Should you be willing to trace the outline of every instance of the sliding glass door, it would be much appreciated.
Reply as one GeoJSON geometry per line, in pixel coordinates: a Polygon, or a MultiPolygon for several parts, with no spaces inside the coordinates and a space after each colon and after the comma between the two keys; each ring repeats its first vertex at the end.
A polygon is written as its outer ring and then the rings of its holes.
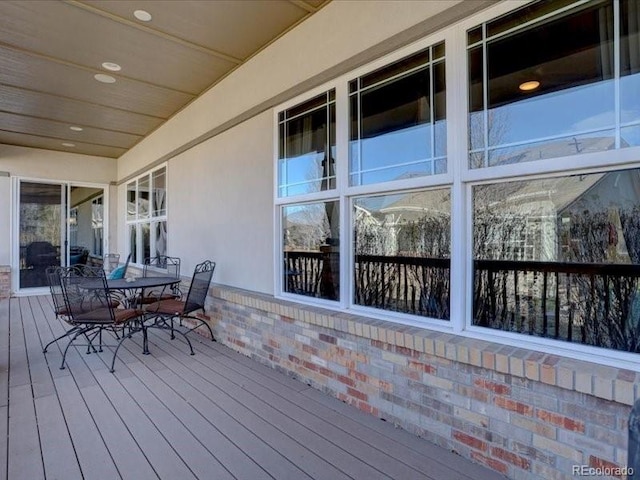
{"type": "Polygon", "coordinates": [[[18,224],[19,248],[19,289],[47,286],[45,271],[47,267],[66,264],[66,251],[64,247],[66,234],[65,224],[66,208],[66,190],[64,185],[59,183],[44,183],[25,181],[20,181],[19,186],[18,224]]]}
{"type": "Polygon", "coordinates": [[[67,183],[46,182],[27,180],[17,180],[17,188],[16,235],[14,236],[17,246],[14,264],[15,281],[19,291],[48,287],[45,271],[50,266],[62,266],[82,264],[95,264],[101,260],[105,249],[104,241],[105,191],[103,187],[74,185],[67,183]]]}

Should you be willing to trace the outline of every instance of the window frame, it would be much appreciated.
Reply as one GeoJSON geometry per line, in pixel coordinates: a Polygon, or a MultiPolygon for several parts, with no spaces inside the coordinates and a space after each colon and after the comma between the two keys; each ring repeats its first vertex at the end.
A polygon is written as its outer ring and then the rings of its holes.
{"type": "MultiPolygon", "coordinates": [[[[448,38],[441,32],[424,38],[337,78],[279,105],[273,109],[274,133],[273,193],[274,197],[274,289],[276,297],[306,303],[340,311],[368,311],[380,318],[387,317],[393,322],[416,326],[424,326],[426,321],[434,328],[450,331],[450,321],[429,318],[387,311],[358,305],[352,300],[354,291],[352,279],[352,271],[354,267],[354,251],[351,247],[353,227],[352,220],[353,198],[369,195],[390,193],[420,189],[451,188],[453,177],[449,160],[451,144],[447,133],[447,172],[419,177],[378,183],[353,186],[349,185],[349,97],[348,85],[350,81],[439,43],[448,42],[448,38]],[[282,225],[282,210],[283,206],[318,202],[338,200],[340,213],[340,300],[333,301],[298,295],[284,291],[282,281],[283,250],[282,225]],[[335,159],[336,189],[284,197],[279,196],[278,160],[279,132],[279,113],[323,94],[335,88],[336,128],[336,154],[335,159]]],[[[447,86],[450,79],[448,49],[444,58],[447,86]]],[[[447,87],[446,96],[447,105],[454,101],[452,94],[447,87]]],[[[447,122],[447,132],[452,127],[447,122]]]]}
{"type": "Polygon", "coordinates": [[[148,224],[149,230],[149,238],[150,256],[154,252],[155,246],[155,224],[163,222],[168,223],[168,203],[165,197],[165,207],[163,215],[154,215],[153,200],[153,189],[154,191],[153,179],[154,173],[164,169],[165,173],[165,192],[168,192],[168,163],[163,163],[135,177],[130,179],[124,184],[125,206],[125,236],[126,252],[132,256],[131,264],[138,266],[144,265],[144,240],[143,226],[148,224]],[[145,216],[139,217],[138,204],[140,197],[139,183],[140,179],[146,179],[149,183],[149,203],[148,210],[145,216]],[[129,187],[133,182],[135,185],[135,193],[136,197],[134,218],[130,219],[128,210],[129,202],[128,197],[129,191],[129,187]],[[135,229],[136,235],[136,243],[135,262],[134,259],[134,252],[131,251],[131,229],[132,225],[135,229]]]}
{"type": "MultiPolygon", "coordinates": [[[[640,355],[627,352],[486,328],[473,325],[473,188],[478,185],[612,171],[619,169],[640,168],[640,145],[514,164],[470,168],[468,159],[469,97],[467,31],[523,6],[523,2],[507,0],[419,40],[300,95],[274,108],[274,173],[274,293],[274,297],[349,313],[361,314],[370,318],[493,342],[509,347],[530,347],[539,351],[614,366],[625,364],[640,368],[640,355]],[[449,188],[451,192],[451,280],[450,321],[446,322],[357,305],[353,301],[353,276],[354,260],[352,211],[354,198],[427,188],[449,188]],[[381,183],[349,186],[349,81],[392,63],[441,41],[445,41],[447,149],[447,173],[381,183]],[[281,205],[325,200],[336,199],[340,200],[341,289],[339,302],[328,302],[282,292],[282,264],[281,205]],[[277,172],[278,112],[308,100],[331,88],[336,89],[336,190],[297,197],[279,198],[277,172]]],[[[615,65],[620,63],[619,35],[615,37],[615,65]]],[[[614,0],[614,14],[619,17],[620,3],[614,0]]],[[[622,106],[617,96],[615,108],[618,113],[622,106]]],[[[577,0],[569,9],[586,2],[577,0]]],[[[568,9],[564,7],[549,15],[568,9]]],[[[616,77],[616,91],[620,80],[616,77]]]]}
{"type": "MultiPolygon", "coordinates": [[[[466,35],[468,30],[522,7],[521,3],[505,2],[462,21],[456,27],[459,37],[461,51],[458,52],[461,71],[460,79],[464,85],[463,93],[464,105],[464,137],[459,142],[464,148],[464,152],[458,160],[461,176],[460,180],[465,192],[466,204],[463,216],[465,221],[464,254],[466,260],[464,280],[464,327],[461,333],[467,336],[500,343],[508,346],[519,347],[529,345],[533,348],[548,353],[557,354],[588,361],[619,366],[621,362],[640,365],[640,355],[632,353],[541,337],[536,337],[473,325],[473,188],[478,185],[494,184],[522,180],[532,180],[570,175],[613,171],[619,169],[640,168],[640,147],[629,147],[506,165],[492,166],[473,169],[469,167],[468,154],[468,119],[469,112],[467,44],[466,35]]],[[[614,51],[615,63],[619,65],[619,36],[614,39],[614,51]]],[[[586,2],[577,2],[569,8],[565,7],[554,11],[551,16],[586,2]]],[[[619,18],[619,2],[614,0],[614,17],[619,18]]],[[[615,112],[620,110],[619,98],[616,98],[615,112]]],[[[617,92],[620,77],[614,79],[617,92]]],[[[462,137],[462,130],[457,132],[462,137]]]]}

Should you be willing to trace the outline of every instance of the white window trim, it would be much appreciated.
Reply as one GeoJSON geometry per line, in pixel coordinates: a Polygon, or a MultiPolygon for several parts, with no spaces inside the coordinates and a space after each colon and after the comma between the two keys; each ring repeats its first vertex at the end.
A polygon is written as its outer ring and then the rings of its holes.
{"type": "MultiPolygon", "coordinates": [[[[162,222],[168,222],[168,202],[166,203],[164,215],[153,216],[152,198],[153,194],[153,173],[164,168],[165,170],[165,192],[169,192],[169,185],[168,164],[165,162],[131,179],[124,184],[124,196],[125,238],[126,250],[127,254],[133,254],[130,249],[131,245],[129,234],[129,229],[131,225],[136,225],[136,262],[130,261],[131,265],[144,266],[143,246],[141,241],[143,237],[141,226],[144,224],[149,224],[150,232],[150,252],[154,251],[155,244],[154,231],[153,227],[155,223],[162,222]],[[148,177],[149,181],[150,196],[148,217],[142,218],[138,218],[138,194],[139,196],[138,183],[140,178],[148,177]],[[128,185],[135,182],[136,188],[135,219],[131,220],[128,215],[128,185]]],[[[168,237],[167,239],[167,253],[168,251],[168,237]]]]}

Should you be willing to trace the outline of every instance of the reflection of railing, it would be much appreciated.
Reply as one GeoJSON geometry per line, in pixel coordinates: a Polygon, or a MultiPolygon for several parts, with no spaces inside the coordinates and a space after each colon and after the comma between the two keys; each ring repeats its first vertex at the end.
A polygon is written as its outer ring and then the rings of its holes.
{"type": "MultiPolygon", "coordinates": [[[[473,324],[496,329],[627,351],[640,352],[640,265],[478,260],[474,262],[473,324]]],[[[435,318],[449,319],[450,279],[450,261],[446,259],[390,256],[356,255],[354,269],[354,302],[359,305],[435,318]]],[[[325,254],[318,252],[285,252],[285,291],[310,296],[319,297],[327,278],[323,273],[325,254]]]]}
{"type": "Polygon", "coordinates": [[[320,252],[311,252],[292,251],[284,253],[285,264],[283,291],[316,297],[320,295],[320,286],[323,264],[323,254],[320,252]]]}
{"type": "Polygon", "coordinates": [[[441,319],[449,319],[450,279],[450,259],[397,256],[355,255],[355,265],[354,300],[356,304],[441,319]]]}
{"type": "MultiPolygon", "coordinates": [[[[450,263],[448,259],[423,258],[398,256],[357,255],[355,259],[355,282],[354,300],[356,304],[435,318],[449,319],[449,273],[450,263]]],[[[337,287],[333,273],[326,263],[331,252],[285,252],[284,291],[315,297],[330,298],[337,287]]]]}
{"type": "Polygon", "coordinates": [[[474,324],[502,330],[633,352],[640,352],[640,293],[639,289],[640,265],[616,264],[585,264],[567,263],[479,260],[474,262],[475,269],[474,284],[474,324]]]}

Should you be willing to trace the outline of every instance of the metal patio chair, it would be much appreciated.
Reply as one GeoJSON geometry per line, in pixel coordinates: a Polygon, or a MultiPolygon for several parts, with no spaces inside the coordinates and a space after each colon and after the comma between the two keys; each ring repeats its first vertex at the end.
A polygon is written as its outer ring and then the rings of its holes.
{"type": "Polygon", "coordinates": [[[152,317],[156,318],[155,324],[161,328],[165,328],[171,330],[171,339],[175,338],[174,334],[175,322],[177,319],[182,328],[184,319],[195,321],[196,325],[188,329],[186,333],[204,325],[209,331],[212,341],[215,341],[211,328],[206,321],[194,315],[199,309],[204,312],[205,302],[216,264],[217,263],[208,260],[199,264],[195,267],[189,290],[184,300],[176,299],[167,299],[157,301],[146,306],[145,311],[152,317]]]}
{"type": "MultiPolygon", "coordinates": [[[[180,258],[161,255],[145,259],[143,270],[143,277],[152,277],[163,276],[180,278],[180,268],[181,262],[180,258]]],[[[149,292],[145,292],[144,296],[139,299],[140,304],[149,304],[164,300],[180,299],[182,295],[179,284],[170,289],[155,290],[149,292]]]]}
{"type": "MultiPolygon", "coordinates": [[[[45,271],[51,294],[55,316],[66,323],[71,326],[71,328],[45,345],[43,349],[43,353],[47,352],[49,346],[62,339],[74,334],[80,330],[80,326],[74,323],[65,302],[64,295],[61,283],[61,276],[69,274],[70,271],[76,276],[81,277],[90,278],[100,274],[100,269],[93,268],[83,265],[76,265],[68,267],[54,266],[48,267],[45,271]]],[[[111,302],[116,308],[120,302],[112,298],[111,302]]]]}
{"type": "Polygon", "coordinates": [[[94,274],[93,278],[85,274],[90,267],[86,267],[80,271],[75,268],[61,270],[60,282],[65,302],[65,307],[71,323],[76,327],[63,353],[61,369],[65,368],[66,355],[70,346],[81,336],[87,339],[87,349],[95,348],[96,339],[99,352],[103,351],[103,332],[113,332],[119,341],[115,347],[110,369],[113,373],[118,350],[125,339],[130,338],[133,333],[142,330],[144,312],[138,309],[126,308],[116,308],[117,303],[111,296],[104,271],[100,268],[96,268],[89,270],[94,274]],[[134,321],[139,321],[139,328],[131,328],[125,333],[124,328],[130,325],[134,321]]]}
{"type": "Polygon", "coordinates": [[[60,278],[61,273],[64,269],[64,267],[56,266],[52,266],[46,268],[45,272],[49,286],[53,304],[54,311],[56,318],[64,321],[72,327],[63,334],[55,338],[44,346],[43,353],[47,352],[49,346],[58,341],[66,337],[75,333],[79,330],[79,326],[75,325],[72,321],[65,304],[60,278]]]}

